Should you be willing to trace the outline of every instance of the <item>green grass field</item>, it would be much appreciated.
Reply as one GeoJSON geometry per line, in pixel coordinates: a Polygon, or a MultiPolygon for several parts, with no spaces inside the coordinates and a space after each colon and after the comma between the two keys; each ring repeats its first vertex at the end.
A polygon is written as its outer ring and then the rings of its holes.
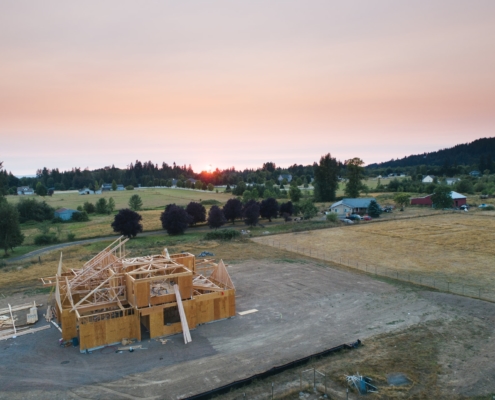
{"type": "Polygon", "coordinates": [[[186,205],[192,201],[198,202],[202,200],[216,200],[224,203],[233,196],[228,193],[221,193],[183,189],[159,188],[152,188],[148,189],[136,189],[132,191],[115,191],[105,192],[95,195],[81,195],[77,192],[73,191],[69,192],[56,192],[53,196],[41,198],[38,196],[7,196],[7,200],[13,203],[17,203],[21,198],[35,198],[38,200],[44,200],[48,204],[56,209],[64,207],[74,209],[82,205],[87,201],[95,203],[102,197],[108,200],[111,196],[116,204],[116,209],[124,208],[128,207],[128,202],[130,197],[135,194],[139,195],[143,201],[143,209],[152,209],[163,208],[170,203],[174,203],[180,205],[186,205]]]}

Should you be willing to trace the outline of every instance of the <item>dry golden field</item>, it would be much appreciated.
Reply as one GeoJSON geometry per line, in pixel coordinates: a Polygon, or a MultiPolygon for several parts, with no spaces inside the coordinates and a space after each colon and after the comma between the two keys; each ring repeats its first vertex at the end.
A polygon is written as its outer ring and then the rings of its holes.
{"type": "Polygon", "coordinates": [[[493,290],[495,279],[495,212],[483,212],[463,213],[459,212],[417,218],[392,220],[374,223],[366,223],[329,229],[256,238],[256,242],[276,246],[287,247],[296,252],[309,254],[310,250],[313,257],[331,260],[353,267],[365,268],[372,273],[375,267],[397,271],[402,276],[409,274],[456,284],[480,286],[493,290]]]}

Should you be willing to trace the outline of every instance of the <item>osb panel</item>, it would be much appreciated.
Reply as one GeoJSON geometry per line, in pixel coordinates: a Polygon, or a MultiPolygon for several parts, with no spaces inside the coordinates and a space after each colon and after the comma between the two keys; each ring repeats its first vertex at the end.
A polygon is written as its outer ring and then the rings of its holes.
{"type": "Polygon", "coordinates": [[[66,341],[70,340],[75,337],[77,337],[77,323],[76,316],[75,312],[71,312],[69,309],[64,309],[62,312],[61,322],[62,326],[62,338],[66,341]]]}
{"type": "Polygon", "coordinates": [[[125,277],[126,287],[126,296],[129,303],[130,304],[135,308],[136,302],[133,290],[133,279],[128,276],[125,277]]]}
{"type": "MultiPolygon", "coordinates": [[[[149,324],[150,338],[162,336],[170,335],[182,332],[182,327],[180,322],[174,323],[169,325],[165,325],[164,322],[163,309],[155,311],[149,315],[149,324]]],[[[196,307],[195,300],[183,301],[184,311],[186,315],[188,326],[190,330],[196,328],[196,307]]]]}
{"type": "Polygon", "coordinates": [[[149,306],[150,288],[150,284],[149,280],[144,282],[136,282],[134,285],[135,292],[136,298],[136,303],[137,307],[145,307],[149,306]]]}
{"type": "Polygon", "coordinates": [[[192,286],[193,288],[192,279],[192,275],[188,275],[190,276],[181,276],[177,278],[178,282],[178,284],[181,296],[181,299],[185,300],[186,299],[190,299],[192,296],[192,286]]]}
{"type": "MultiPolygon", "coordinates": [[[[175,302],[176,301],[176,297],[175,294],[165,294],[167,295],[157,296],[152,296],[150,299],[150,304],[153,305],[157,305],[166,303],[175,302]]],[[[181,293],[182,295],[182,290],[181,293]]]]}
{"type": "Polygon", "coordinates": [[[193,255],[189,255],[191,256],[177,257],[173,257],[174,261],[180,264],[182,264],[187,268],[193,272],[195,272],[195,256],[193,255]]]}
{"type": "Polygon", "coordinates": [[[138,314],[115,318],[92,323],[81,324],[79,328],[80,346],[81,350],[89,349],[106,345],[122,341],[123,338],[134,339],[141,340],[140,329],[140,322],[138,314]]]}

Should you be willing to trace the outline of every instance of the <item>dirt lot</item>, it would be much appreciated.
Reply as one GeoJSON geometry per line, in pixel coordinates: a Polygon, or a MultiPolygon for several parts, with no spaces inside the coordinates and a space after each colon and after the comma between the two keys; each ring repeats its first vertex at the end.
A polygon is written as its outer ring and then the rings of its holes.
{"type": "Polygon", "coordinates": [[[318,253],[317,257],[328,258],[352,265],[368,265],[372,270],[375,266],[450,282],[456,284],[460,284],[493,287],[495,280],[493,265],[494,247],[490,245],[495,239],[495,213],[490,216],[479,213],[462,213],[458,212],[419,218],[372,223],[362,222],[358,225],[346,226],[339,228],[296,233],[252,239],[258,242],[276,246],[280,245],[299,251],[318,253]]]}
{"type": "MultiPolygon", "coordinates": [[[[405,349],[420,353],[424,363],[412,362],[409,370],[403,371],[415,381],[413,387],[404,391],[404,397],[427,398],[425,391],[437,388],[437,398],[452,398],[453,393],[484,395],[495,392],[495,343],[494,336],[495,308],[494,304],[403,287],[309,261],[287,259],[237,262],[229,269],[237,289],[237,311],[255,309],[259,312],[201,326],[192,332],[193,343],[185,346],[180,335],[172,336],[165,346],[154,340],[143,340],[144,350],[116,353],[114,348],[107,348],[88,354],[80,354],[78,348],[62,348],[58,346],[59,332],[54,328],[0,343],[0,399],[49,399],[152,398],[177,399],[208,390],[337,345],[361,339],[365,345],[360,349],[341,355],[340,368],[327,370],[334,380],[335,398],[345,390],[340,378],[344,372],[367,372],[383,380],[383,374],[407,367],[409,355],[405,349]],[[396,364],[383,362],[380,368],[380,357],[398,360],[396,364]]],[[[18,304],[29,299],[0,298],[0,308],[9,301],[18,304]]],[[[46,324],[41,317],[38,326],[46,324]]]]}

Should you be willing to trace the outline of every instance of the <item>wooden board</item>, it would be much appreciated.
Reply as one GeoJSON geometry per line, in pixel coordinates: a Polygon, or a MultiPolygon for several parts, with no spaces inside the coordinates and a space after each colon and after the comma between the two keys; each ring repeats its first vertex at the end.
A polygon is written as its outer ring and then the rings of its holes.
{"type": "Polygon", "coordinates": [[[245,311],[241,312],[238,312],[239,315],[244,316],[242,315],[246,315],[257,312],[259,311],[256,309],[252,309],[250,310],[245,311]]]}

